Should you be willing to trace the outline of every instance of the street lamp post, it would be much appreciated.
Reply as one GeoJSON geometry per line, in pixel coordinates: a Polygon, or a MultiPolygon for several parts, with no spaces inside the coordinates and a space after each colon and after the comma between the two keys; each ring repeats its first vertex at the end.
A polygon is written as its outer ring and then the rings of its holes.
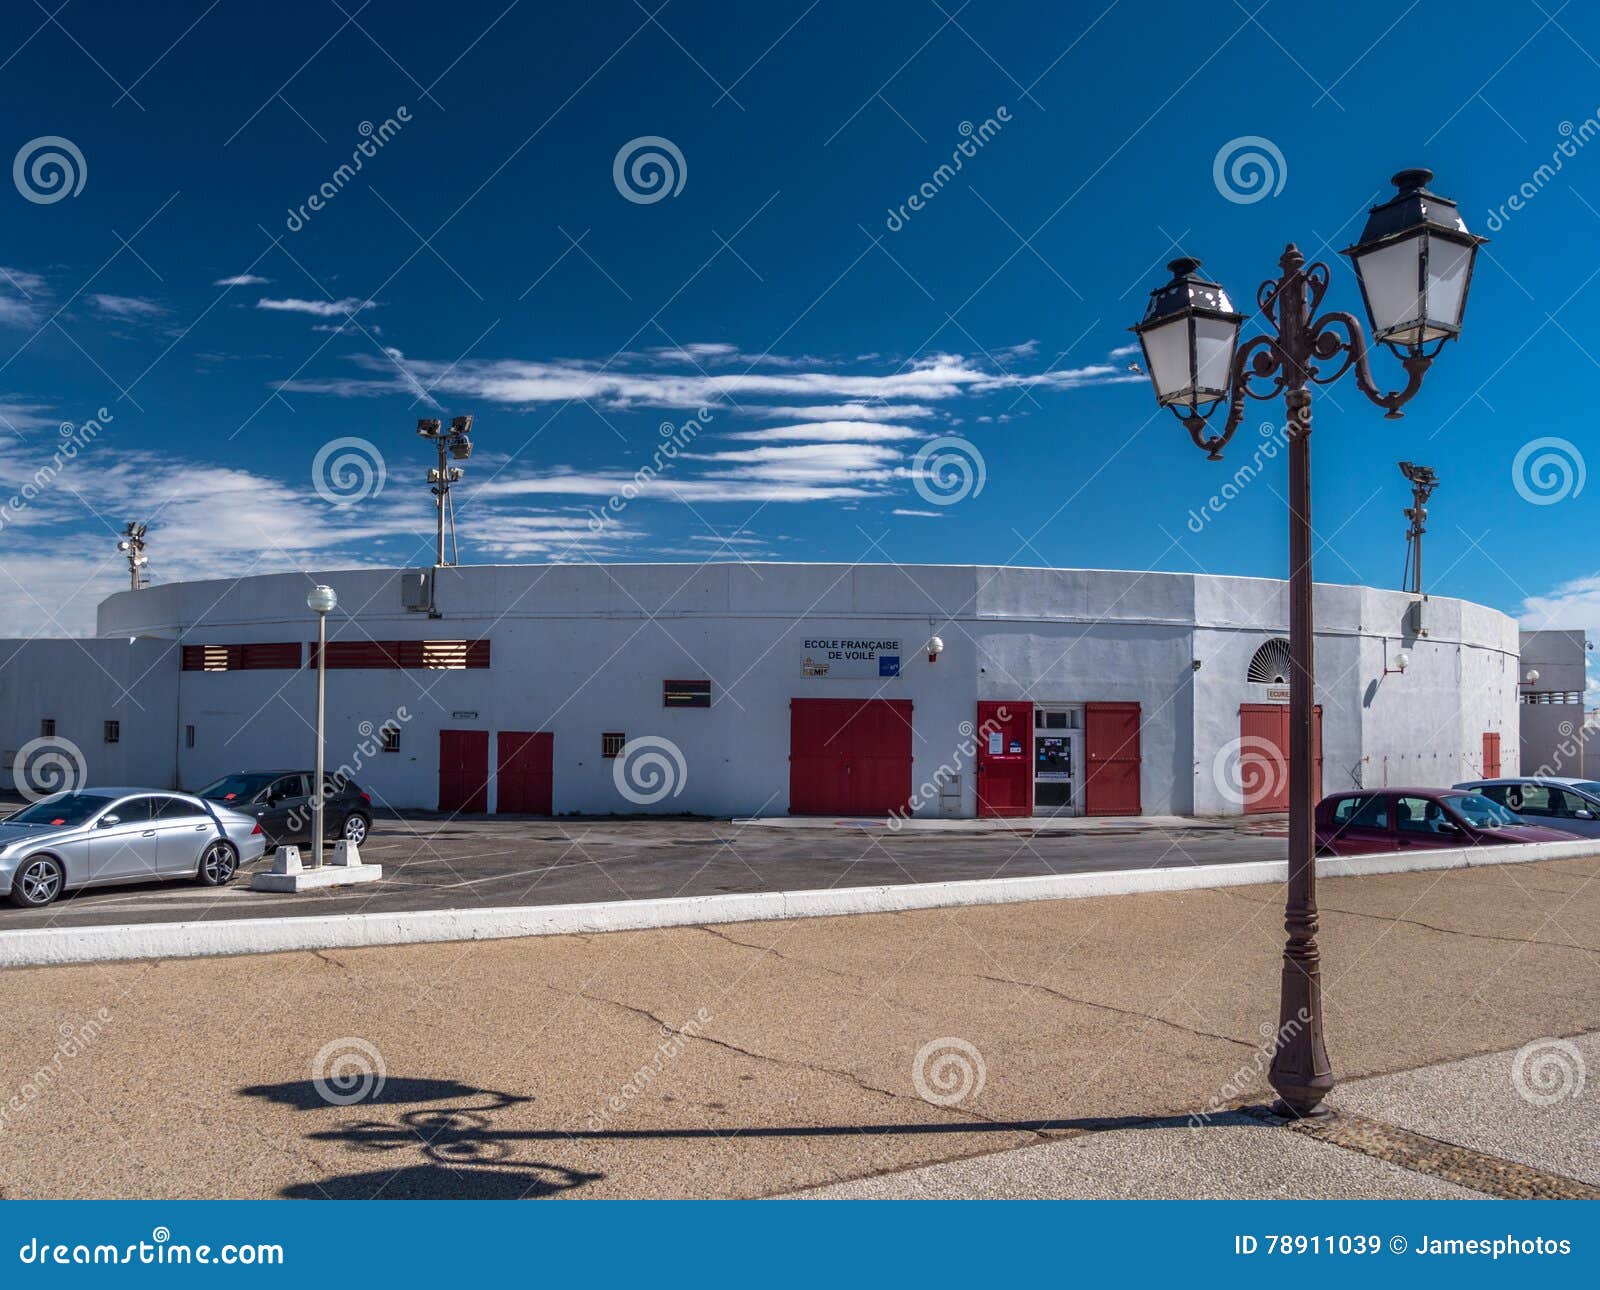
{"type": "Polygon", "coordinates": [[[327,634],[327,615],[337,607],[336,591],[325,585],[316,585],[307,594],[307,605],[318,617],[318,638],[316,680],[316,737],[314,778],[311,799],[313,817],[311,863],[312,868],[321,868],[323,861],[324,811],[325,682],[327,634]]]}
{"type": "Polygon", "coordinates": [[[1433,358],[1460,330],[1477,247],[1486,239],[1468,233],[1455,203],[1427,191],[1432,172],[1415,168],[1395,175],[1396,196],[1371,210],[1360,240],[1347,249],[1361,287],[1373,339],[1397,354],[1408,378],[1402,389],[1384,393],[1372,378],[1366,334],[1352,313],[1318,310],[1331,278],[1326,263],[1309,264],[1291,242],[1279,260],[1280,275],[1261,284],[1256,302],[1269,329],[1239,343],[1241,316],[1219,284],[1199,276],[1200,261],[1186,257],[1171,262],[1172,281],[1154,291],[1137,332],[1159,405],[1170,407],[1209,460],[1218,460],[1242,420],[1245,398],[1285,398],[1289,444],[1290,702],[1288,881],[1279,1022],[1269,1077],[1283,1112],[1297,1116],[1315,1115],[1335,1083],[1324,1043],[1315,883],[1315,776],[1313,603],[1310,446],[1312,385],[1332,383],[1353,368],[1358,388],[1392,420],[1416,393],[1433,358]],[[1228,410],[1220,431],[1211,429],[1212,415],[1226,402],[1228,410]]]}

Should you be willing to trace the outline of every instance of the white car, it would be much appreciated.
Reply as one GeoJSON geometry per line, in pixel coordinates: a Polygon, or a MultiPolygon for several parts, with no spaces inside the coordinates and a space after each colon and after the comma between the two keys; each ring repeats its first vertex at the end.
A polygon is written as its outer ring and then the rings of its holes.
{"type": "Polygon", "coordinates": [[[1578,777],[1531,776],[1500,778],[1466,782],[1454,785],[1456,789],[1478,793],[1504,806],[1529,822],[1543,824],[1582,836],[1600,836],[1600,782],[1578,777]]]}

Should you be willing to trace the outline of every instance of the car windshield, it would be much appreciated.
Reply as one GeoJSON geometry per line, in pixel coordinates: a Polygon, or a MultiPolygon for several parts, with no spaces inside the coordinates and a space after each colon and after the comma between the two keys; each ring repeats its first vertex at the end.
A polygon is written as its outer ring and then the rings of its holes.
{"type": "Polygon", "coordinates": [[[197,796],[205,799],[228,802],[237,801],[248,801],[280,776],[269,773],[246,773],[224,776],[198,791],[197,796]]]}
{"type": "Polygon", "coordinates": [[[58,794],[38,801],[6,817],[6,823],[62,827],[80,825],[116,799],[105,795],[79,792],[58,794]]]}
{"type": "Polygon", "coordinates": [[[1453,809],[1471,824],[1480,828],[1493,828],[1521,823],[1520,817],[1504,806],[1486,797],[1476,794],[1465,794],[1444,799],[1453,809]]]}
{"type": "Polygon", "coordinates": [[[1600,798],[1600,782],[1588,781],[1575,781],[1572,786],[1577,791],[1591,797],[1600,798]]]}

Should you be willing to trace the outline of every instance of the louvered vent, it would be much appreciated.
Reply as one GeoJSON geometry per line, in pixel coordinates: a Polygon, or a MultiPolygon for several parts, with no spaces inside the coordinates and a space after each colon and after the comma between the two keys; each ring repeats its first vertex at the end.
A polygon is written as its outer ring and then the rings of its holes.
{"type": "Polygon", "coordinates": [[[1290,670],[1290,643],[1282,638],[1272,638],[1265,642],[1254,654],[1248,668],[1247,678],[1250,683],[1279,685],[1288,684],[1290,670]]]}

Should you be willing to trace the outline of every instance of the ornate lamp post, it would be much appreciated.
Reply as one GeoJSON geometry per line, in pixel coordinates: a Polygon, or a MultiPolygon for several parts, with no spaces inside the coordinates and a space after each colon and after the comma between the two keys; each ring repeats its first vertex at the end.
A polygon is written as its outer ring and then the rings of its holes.
{"type": "Polygon", "coordinates": [[[1362,290],[1373,339],[1396,353],[1407,376],[1404,387],[1385,393],[1370,370],[1367,337],[1356,317],[1339,309],[1318,313],[1331,273],[1321,261],[1308,266],[1292,242],[1279,260],[1281,274],[1258,287],[1257,304],[1269,329],[1239,343],[1240,316],[1221,286],[1198,275],[1200,261],[1188,257],[1171,262],[1172,281],[1154,291],[1138,333],[1159,405],[1170,407],[1209,460],[1217,460],[1242,421],[1245,397],[1286,400],[1289,450],[1290,635],[1289,868],[1279,1025],[1269,1078],[1285,1114],[1314,1115],[1334,1083],[1323,1035],[1314,858],[1315,759],[1312,546],[1310,470],[1311,385],[1333,383],[1353,367],[1358,388],[1392,420],[1416,393],[1433,358],[1460,330],[1477,249],[1486,239],[1468,233],[1455,203],[1427,191],[1432,172],[1415,168],[1393,176],[1398,195],[1371,210],[1360,240],[1347,250],[1362,290]],[[1228,410],[1220,429],[1212,427],[1213,414],[1225,403],[1228,410]]]}

